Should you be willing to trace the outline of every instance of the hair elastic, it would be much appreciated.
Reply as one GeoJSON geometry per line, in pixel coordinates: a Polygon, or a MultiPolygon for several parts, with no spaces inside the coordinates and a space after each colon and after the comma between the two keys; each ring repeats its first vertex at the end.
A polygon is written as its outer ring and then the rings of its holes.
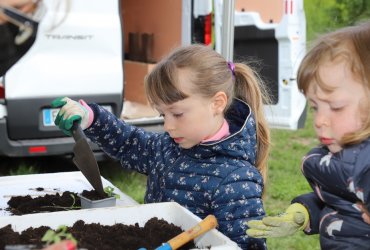
{"type": "Polygon", "coordinates": [[[231,70],[233,78],[235,77],[235,66],[233,62],[229,61],[227,63],[229,69],[231,70]]]}

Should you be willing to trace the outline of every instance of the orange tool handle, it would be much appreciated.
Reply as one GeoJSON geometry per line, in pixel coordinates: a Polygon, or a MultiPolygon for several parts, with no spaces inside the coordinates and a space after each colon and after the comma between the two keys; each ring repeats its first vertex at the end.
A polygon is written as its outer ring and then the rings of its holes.
{"type": "Polygon", "coordinates": [[[172,250],[178,249],[178,248],[202,234],[216,227],[218,224],[216,217],[213,215],[208,215],[208,216],[196,225],[195,226],[180,234],[168,241],[167,243],[171,246],[172,250]]]}

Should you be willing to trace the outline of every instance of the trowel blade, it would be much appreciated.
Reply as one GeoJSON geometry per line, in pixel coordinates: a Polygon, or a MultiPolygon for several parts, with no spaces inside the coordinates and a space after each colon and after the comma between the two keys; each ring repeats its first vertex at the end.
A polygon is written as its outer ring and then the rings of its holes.
{"type": "Polygon", "coordinates": [[[96,191],[101,195],[104,196],[105,194],[102,183],[99,168],[97,162],[93,153],[88,143],[86,138],[80,138],[76,143],[73,149],[74,155],[73,161],[96,191]]]}

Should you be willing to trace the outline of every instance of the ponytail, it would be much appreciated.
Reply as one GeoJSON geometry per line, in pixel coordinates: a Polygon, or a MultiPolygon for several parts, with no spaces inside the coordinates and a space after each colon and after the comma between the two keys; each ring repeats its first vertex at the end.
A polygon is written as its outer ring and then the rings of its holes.
{"type": "Polygon", "coordinates": [[[257,153],[256,166],[263,178],[265,183],[267,179],[267,163],[269,154],[270,140],[270,133],[268,125],[266,119],[264,115],[264,103],[269,103],[269,99],[265,88],[261,80],[256,72],[250,67],[243,63],[235,63],[235,71],[234,69],[235,79],[234,94],[236,98],[238,98],[248,103],[251,109],[254,114],[256,122],[257,140],[257,153]]]}

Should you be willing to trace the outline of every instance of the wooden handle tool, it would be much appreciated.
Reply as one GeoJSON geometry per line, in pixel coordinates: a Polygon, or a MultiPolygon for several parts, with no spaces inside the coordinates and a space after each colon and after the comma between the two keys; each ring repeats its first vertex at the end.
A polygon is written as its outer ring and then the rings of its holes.
{"type": "MultiPolygon", "coordinates": [[[[174,250],[179,248],[191,240],[192,240],[197,237],[216,227],[218,224],[217,220],[214,215],[208,215],[208,216],[196,225],[182,233],[171,239],[167,242],[165,243],[161,246],[155,249],[156,250],[174,250]]],[[[146,250],[145,248],[141,248],[138,250],[146,250]]]]}

